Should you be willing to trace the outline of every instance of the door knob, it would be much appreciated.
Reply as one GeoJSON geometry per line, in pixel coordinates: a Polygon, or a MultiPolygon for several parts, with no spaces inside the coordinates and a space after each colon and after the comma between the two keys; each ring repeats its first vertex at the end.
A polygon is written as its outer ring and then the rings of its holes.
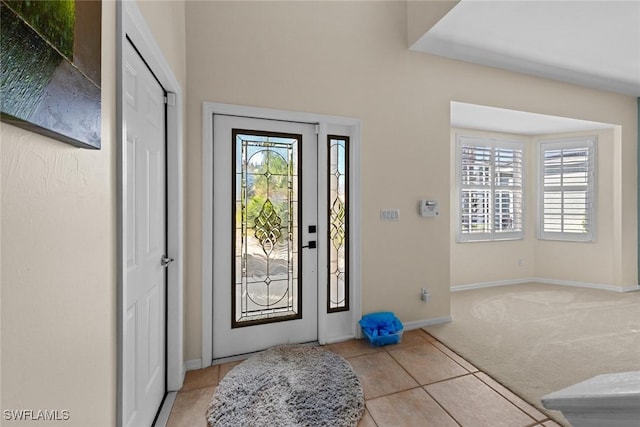
{"type": "Polygon", "coordinates": [[[304,248],[315,249],[316,247],[316,241],[309,241],[307,245],[301,247],[304,248]]]}
{"type": "Polygon", "coordinates": [[[170,258],[165,255],[163,255],[161,259],[161,266],[167,268],[170,263],[174,261],[174,259],[172,258],[170,258]]]}

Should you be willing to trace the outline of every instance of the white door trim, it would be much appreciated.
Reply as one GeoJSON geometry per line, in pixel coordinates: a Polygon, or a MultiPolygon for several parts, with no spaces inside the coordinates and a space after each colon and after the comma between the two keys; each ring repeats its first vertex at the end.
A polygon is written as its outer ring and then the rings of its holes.
{"type": "Polygon", "coordinates": [[[134,1],[118,1],[117,6],[117,136],[118,134],[116,159],[117,169],[117,246],[118,250],[117,259],[118,268],[117,277],[117,425],[122,425],[123,371],[122,367],[123,355],[123,293],[126,283],[126,228],[124,222],[125,214],[127,209],[126,200],[123,196],[126,185],[126,172],[123,168],[125,152],[123,149],[126,138],[122,127],[124,106],[123,83],[123,45],[130,39],[164,88],[169,94],[167,108],[167,201],[167,247],[168,256],[174,259],[167,271],[167,391],[177,391],[182,387],[185,371],[183,348],[183,326],[184,322],[183,307],[184,248],[183,227],[184,194],[183,187],[183,95],[181,87],[134,1]]]}
{"type": "MultiPolygon", "coordinates": [[[[310,123],[317,123],[319,127],[319,141],[325,141],[328,134],[336,133],[336,129],[349,130],[351,147],[350,166],[352,177],[350,191],[350,210],[351,244],[350,251],[352,297],[350,311],[342,314],[338,313],[328,314],[326,310],[325,287],[319,281],[318,322],[318,341],[322,344],[358,337],[359,333],[358,322],[362,314],[361,301],[360,207],[360,120],[353,118],[236,105],[210,102],[203,102],[203,127],[202,160],[203,158],[202,197],[203,220],[202,229],[203,242],[202,251],[202,351],[201,368],[212,365],[213,299],[213,210],[214,200],[213,169],[213,115],[218,114],[265,119],[310,123]]],[[[319,149],[319,160],[326,159],[326,151],[319,149]]],[[[318,231],[320,236],[323,231],[319,217],[318,231]]],[[[319,212],[323,212],[322,204],[319,204],[319,212]]],[[[324,270],[318,267],[319,273],[324,270]]],[[[322,258],[318,259],[322,266],[322,258]]]]}

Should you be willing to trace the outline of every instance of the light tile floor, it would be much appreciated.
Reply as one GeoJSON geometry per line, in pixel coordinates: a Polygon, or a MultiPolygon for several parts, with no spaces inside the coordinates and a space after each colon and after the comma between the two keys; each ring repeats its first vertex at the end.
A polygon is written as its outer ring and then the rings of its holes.
{"type": "MultiPolygon", "coordinates": [[[[331,350],[347,359],[359,375],[365,393],[366,411],[357,427],[461,426],[470,427],[559,427],[557,423],[505,388],[422,330],[406,331],[399,344],[377,348],[372,348],[365,340],[354,340],[326,346],[331,350]]],[[[207,427],[205,415],[208,404],[217,385],[227,372],[240,362],[233,362],[187,373],[184,385],[178,394],[168,422],[168,427],[207,427]]]]}

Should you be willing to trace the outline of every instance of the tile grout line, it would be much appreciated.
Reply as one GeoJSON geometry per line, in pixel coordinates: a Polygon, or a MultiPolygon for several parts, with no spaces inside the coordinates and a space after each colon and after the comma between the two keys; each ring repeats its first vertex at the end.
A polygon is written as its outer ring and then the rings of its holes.
{"type": "MultiPolygon", "coordinates": [[[[508,398],[492,387],[475,374],[480,372],[498,382],[485,372],[481,370],[473,364],[462,357],[443,343],[436,339],[432,342],[423,337],[421,337],[425,342],[430,344],[448,358],[467,372],[466,374],[456,376],[432,382],[424,385],[416,378],[391,354],[391,350],[384,349],[389,355],[413,380],[417,382],[422,389],[457,423],[460,424],[455,417],[446,410],[434,396],[430,394],[426,387],[433,384],[441,383],[471,375],[480,381],[513,406],[532,420],[533,424],[528,425],[524,427],[532,427],[543,422],[536,419],[513,402],[508,398]],[[432,343],[437,342],[462,359],[466,361],[469,365],[474,367],[477,370],[472,372],[440,348],[432,343]]],[[[505,387],[505,388],[524,402],[533,407],[530,403],[527,402],[515,393],[505,387]]],[[[402,348],[408,348],[423,344],[412,344],[402,348]]]]}
{"type": "Polygon", "coordinates": [[[455,418],[453,414],[448,411],[434,396],[426,389],[426,386],[421,386],[421,387],[425,392],[443,411],[449,415],[454,422],[459,426],[463,425],[455,418]]]}
{"type": "Polygon", "coordinates": [[[514,402],[506,396],[505,396],[477,375],[475,374],[481,373],[487,376],[499,384],[515,396],[538,412],[540,412],[530,403],[525,400],[520,396],[502,384],[490,375],[482,370],[450,348],[445,344],[436,339],[436,341],[463,360],[476,369],[473,373],[445,352],[438,347],[434,346],[440,351],[448,357],[466,370],[472,375],[504,399],[535,422],[530,426],[535,426],[536,424],[540,424],[545,421],[539,421],[530,414],[522,409],[514,402]]]}
{"type": "MultiPolygon", "coordinates": [[[[422,386],[419,380],[412,375],[401,363],[400,361],[399,361],[392,355],[390,350],[384,349],[383,350],[390,356],[392,360],[404,370],[418,385],[420,387],[422,386]]],[[[423,345],[421,344],[416,344],[412,345],[408,345],[404,347],[401,347],[395,348],[392,350],[400,349],[404,349],[414,347],[412,346],[423,345]]],[[[424,339],[426,343],[432,344],[425,339],[424,339]]]]}
{"type": "MultiPolygon", "coordinates": [[[[473,376],[499,395],[503,399],[507,401],[532,420],[532,423],[524,427],[537,427],[548,421],[556,422],[545,414],[541,413],[545,418],[539,421],[525,411],[489,384],[476,375],[481,373],[487,376],[502,386],[508,391],[535,410],[539,412],[536,408],[517,394],[503,385],[450,348],[434,337],[423,331],[427,335],[433,339],[431,340],[421,334],[417,335],[425,342],[390,348],[383,346],[380,348],[375,348],[375,351],[352,355],[344,358],[347,360],[381,352],[386,352],[397,365],[419,385],[419,386],[393,392],[365,400],[365,407],[366,402],[420,388],[446,413],[451,417],[456,424],[461,425],[454,416],[441,405],[439,401],[426,390],[427,386],[440,383],[467,376],[473,376]],[[430,344],[452,361],[465,370],[467,373],[426,384],[421,384],[391,353],[392,350],[406,349],[426,343],[430,344]],[[470,366],[475,367],[473,372],[460,363],[449,354],[433,343],[438,343],[466,362],[470,366]]],[[[377,426],[379,426],[373,415],[368,411],[371,418],[377,426]]]]}
{"type": "MultiPolygon", "coordinates": [[[[534,423],[526,427],[531,427],[549,421],[557,422],[548,416],[548,415],[541,412],[530,403],[488,374],[463,357],[443,343],[434,337],[434,340],[465,361],[470,365],[475,367],[476,371],[472,372],[457,361],[441,349],[435,345],[433,346],[460,366],[495,392],[504,399],[514,406],[520,411],[533,420],[534,420],[534,423]],[[511,393],[538,412],[539,412],[546,417],[542,420],[538,420],[517,405],[489,384],[475,374],[482,373],[495,381],[511,393]]],[[[436,382],[432,383],[435,384],[441,382],[447,381],[451,379],[465,376],[467,374],[456,377],[454,377],[436,382]]]]}
{"type": "Polygon", "coordinates": [[[416,390],[424,387],[420,385],[418,385],[418,386],[407,389],[400,390],[391,392],[387,394],[382,395],[367,399],[364,401],[370,401],[382,398],[399,394],[409,391],[416,390]]]}
{"type": "MultiPolygon", "coordinates": [[[[417,378],[413,377],[409,371],[390,353],[390,350],[385,350],[398,365],[417,383],[422,387],[423,386],[434,384],[469,375],[473,375],[475,373],[470,371],[459,363],[454,359],[440,349],[431,342],[424,338],[425,342],[429,344],[439,351],[467,372],[467,373],[440,380],[427,384],[421,384],[417,378]]],[[[410,348],[421,344],[414,344],[394,349],[392,350],[410,348]]],[[[469,364],[473,366],[475,365],[469,364]]]]}
{"type": "Polygon", "coordinates": [[[464,366],[440,348],[439,347],[434,345],[435,348],[442,353],[448,357],[457,364],[467,371],[472,374],[476,372],[480,372],[480,369],[472,363],[467,360],[451,349],[443,343],[437,340],[433,341],[436,342],[443,346],[470,365],[474,367],[477,371],[471,371],[464,366]]]}
{"type": "MultiPolygon", "coordinates": [[[[411,389],[396,392],[386,395],[378,397],[385,397],[390,395],[399,393],[420,388],[459,426],[463,425],[432,395],[431,395],[425,387],[427,385],[422,385],[420,381],[411,374],[397,359],[393,357],[390,350],[386,349],[382,349],[387,352],[393,361],[397,364],[419,385],[411,389]]],[[[463,375],[446,379],[441,380],[429,384],[433,384],[442,382],[468,375],[473,375],[467,369],[460,365],[468,373],[463,375]]],[[[431,342],[425,338],[421,337],[425,342],[431,345],[439,351],[441,351],[431,342]]],[[[424,343],[419,343],[421,344],[408,345],[404,347],[399,347],[406,349],[415,346],[421,345],[424,343]]],[[[444,355],[448,357],[455,362],[450,356],[443,352],[444,355]]]]}
{"type": "MultiPolygon", "coordinates": [[[[382,347],[377,352],[368,353],[366,354],[370,354],[382,352],[386,353],[391,359],[394,362],[411,378],[416,382],[417,386],[408,389],[396,391],[369,399],[365,399],[365,408],[368,400],[370,401],[402,393],[408,391],[417,389],[422,387],[419,381],[410,374],[405,367],[396,360],[391,353],[389,349],[382,347]]],[[[376,426],[380,426],[373,415],[369,410],[369,414],[376,426]]],[[[411,345],[403,347],[398,348],[404,348],[411,347],[411,345]]],[[[425,342],[429,342],[427,340],[421,337],[425,342]]],[[[440,405],[437,401],[436,404],[440,405]]],[[[427,391],[423,389],[425,392],[427,391]]]]}
{"type": "Polygon", "coordinates": [[[547,421],[551,421],[551,419],[545,414],[541,412],[531,404],[525,400],[516,393],[511,390],[505,386],[485,372],[481,371],[477,371],[484,374],[497,383],[506,390],[512,394],[520,399],[520,400],[545,417],[541,420],[538,420],[532,416],[532,415],[525,411],[509,398],[504,395],[490,384],[474,373],[473,375],[479,380],[493,390],[502,397],[508,401],[517,408],[533,419],[536,423],[540,424],[547,421]]]}

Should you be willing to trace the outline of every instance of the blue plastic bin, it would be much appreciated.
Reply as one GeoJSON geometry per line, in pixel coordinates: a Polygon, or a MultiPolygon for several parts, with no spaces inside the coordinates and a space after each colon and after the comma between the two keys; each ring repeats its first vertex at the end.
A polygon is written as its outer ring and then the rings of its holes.
{"type": "Polygon", "coordinates": [[[365,336],[371,345],[375,347],[399,343],[401,341],[403,326],[401,321],[391,312],[377,312],[368,314],[362,317],[359,323],[365,336]]]}

